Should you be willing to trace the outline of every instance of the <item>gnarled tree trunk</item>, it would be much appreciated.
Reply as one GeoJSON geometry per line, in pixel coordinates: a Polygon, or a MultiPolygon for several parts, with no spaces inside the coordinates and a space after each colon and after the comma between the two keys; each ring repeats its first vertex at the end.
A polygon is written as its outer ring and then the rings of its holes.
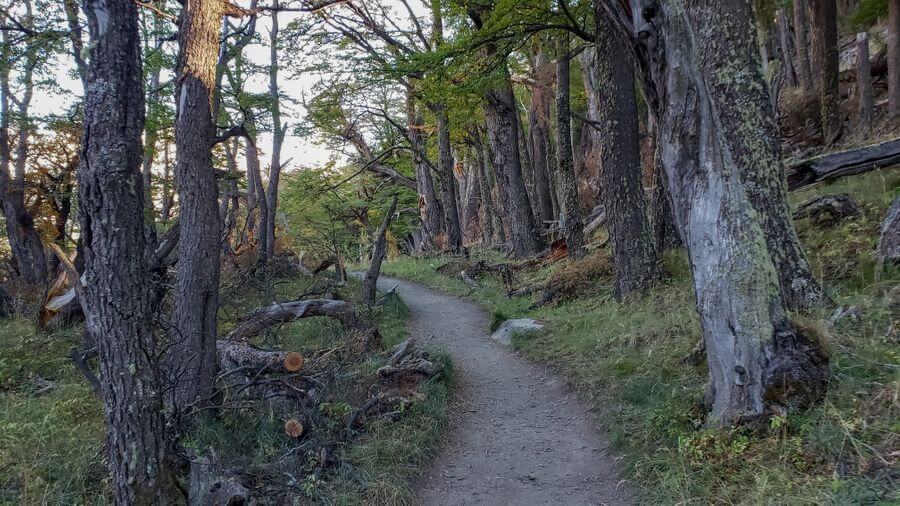
{"type": "Polygon", "coordinates": [[[83,162],[78,168],[78,177],[86,280],[84,294],[100,358],[101,391],[107,427],[105,448],[111,476],[110,489],[117,504],[169,504],[177,501],[167,448],[157,359],[158,349],[153,329],[154,292],[149,268],[152,251],[145,235],[143,184],[140,171],[142,158],[141,137],[144,121],[144,106],[137,6],[128,0],[86,0],[84,5],[91,37],[91,58],[85,104],[83,162]]]}
{"type": "MultiPolygon", "coordinates": [[[[742,0],[633,0],[634,18],[618,2],[599,0],[618,28],[633,38],[631,44],[642,65],[642,76],[652,106],[659,112],[661,157],[668,176],[677,221],[686,243],[709,364],[712,402],[711,422],[718,425],[764,418],[775,405],[791,409],[820,399],[827,385],[828,365],[817,339],[794,327],[786,315],[774,264],[770,255],[762,226],[747,191],[752,183],[743,176],[735,146],[728,138],[755,135],[758,131],[723,117],[724,109],[735,106],[706,69],[714,64],[723,69],[734,65],[734,52],[744,52],[743,42],[749,40],[754,53],[750,6],[742,0]]],[[[753,77],[730,90],[740,98],[751,89],[765,89],[764,83],[753,77]]]]}

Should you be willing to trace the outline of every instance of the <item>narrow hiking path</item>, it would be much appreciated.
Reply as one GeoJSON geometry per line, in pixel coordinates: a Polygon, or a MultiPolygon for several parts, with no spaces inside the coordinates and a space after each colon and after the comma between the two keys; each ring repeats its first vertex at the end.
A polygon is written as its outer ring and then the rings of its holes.
{"type": "Polygon", "coordinates": [[[615,459],[608,451],[608,441],[593,428],[588,412],[552,373],[497,345],[488,336],[489,316],[476,305],[403,280],[381,277],[378,288],[385,290],[399,283],[397,292],[411,310],[410,335],[447,351],[454,360],[458,392],[451,409],[451,426],[445,446],[421,482],[419,497],[424,504],[458,505],[463,504],[496,504],[525,505],[550,504],[631,504],[630,499],[617,473],[615,459]]]}

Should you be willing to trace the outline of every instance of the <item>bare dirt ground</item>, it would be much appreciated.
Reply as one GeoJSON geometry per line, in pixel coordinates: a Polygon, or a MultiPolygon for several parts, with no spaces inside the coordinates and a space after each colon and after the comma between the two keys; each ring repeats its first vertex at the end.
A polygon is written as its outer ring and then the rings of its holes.
{"type": "Polygon", "coordinates": [[[561,504],[570,505],[632,504],[632,500],[617,472],[617,462],[604,435],[597,431],[587,410],[552,372],[527,361],[490,340],[488,315],[478,306],[406,281],[381,277],[379,287],[384,291],[399,283],[397,293],[411,309],[411,334],[424,343],[446,350],[454,361],[458,390],[451,412],[451,428],[441,452],[419,485],[419,497],[423,504],[457,505],[468,504],[517,505],[561,504]]]}

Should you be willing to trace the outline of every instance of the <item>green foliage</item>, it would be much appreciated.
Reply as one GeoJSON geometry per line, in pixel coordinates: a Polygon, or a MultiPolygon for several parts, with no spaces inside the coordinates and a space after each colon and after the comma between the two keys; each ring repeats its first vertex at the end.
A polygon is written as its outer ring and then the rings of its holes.
{"type": "Polygon", "coordinates": [[[871,26],[880,19],[886,19],[888,12],[888,0],[860,0],[857,10],[850,18],[850,22],[854,28],[865,28],[871,26]]]}

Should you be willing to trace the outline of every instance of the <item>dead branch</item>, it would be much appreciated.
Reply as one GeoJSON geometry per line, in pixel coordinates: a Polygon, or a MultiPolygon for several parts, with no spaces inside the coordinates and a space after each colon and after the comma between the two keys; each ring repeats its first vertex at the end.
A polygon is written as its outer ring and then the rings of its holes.
{"type": "Polygon", "coordinates": [[[253,312],[236,328],[225,337],[225,341],[245,341],[261,333],[273,325],[287,323],[302,318],[318,316],[324,316],[337,319],[346,329],[359,330],[360,323],[355,314],[352,305],[345,301],[328,299],[314,299],[310,300],[302,300],[280,303],[253,312]]]}

